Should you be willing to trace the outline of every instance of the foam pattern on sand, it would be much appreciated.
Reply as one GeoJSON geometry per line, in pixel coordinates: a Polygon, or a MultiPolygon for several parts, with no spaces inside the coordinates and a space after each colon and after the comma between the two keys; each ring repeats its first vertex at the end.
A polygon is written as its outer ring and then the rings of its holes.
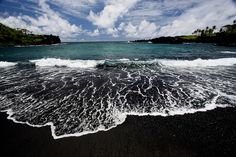
{"type": "Polygon", "coordinates": [[[77,60],[45,59],[31,61],[37,66],[15,66],[11,68],[0,68],[1,77],[0,82],[0,111],[7,111],[10,119],[16,122],[38,127],[50,125],[52,130],[52,134],[55,139],[72,136],[79,136],[103,130],[108,130],[124,122],[127,115],[142,115],[163,116],[178,115],[200,111],[206,111],[219,107],[236,106],[236,67],[234,58],[223,58],[223,59],[188,61],[180,60],[152,60],[146,61],[122,59],[118,60],[93,61],[86,66],[85,61],[77,60]],[[206,64],[202,66],[206,61],[212,64],[206,64]],[[84,70],[77,70],[78,67],[84,70]],[[45,64],[45,61],[47,66],[40,66],[45,64]],[[90,70],[91,67],[96,70],[90,70]],[[196,62],[201,62],[201,64],[195,63],[196,62]]]}

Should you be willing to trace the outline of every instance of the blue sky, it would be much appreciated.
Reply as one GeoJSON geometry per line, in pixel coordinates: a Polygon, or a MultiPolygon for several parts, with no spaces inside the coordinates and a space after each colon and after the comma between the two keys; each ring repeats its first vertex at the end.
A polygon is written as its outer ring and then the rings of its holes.
{"type": "Polygon", "coordinates": [[[161,36],[173,36],[177,35],[190,34],[198,28],[203,28],[215,25],[219,28],[224,25],[232,23],[232,21],[236,19],[236,0],[0,0],[0,22],[15,28],[25,28],[37,34],[50,34],[59,35],[63,41],[85,41],[108,40],[123,40],[146,39],[161,36]]]}

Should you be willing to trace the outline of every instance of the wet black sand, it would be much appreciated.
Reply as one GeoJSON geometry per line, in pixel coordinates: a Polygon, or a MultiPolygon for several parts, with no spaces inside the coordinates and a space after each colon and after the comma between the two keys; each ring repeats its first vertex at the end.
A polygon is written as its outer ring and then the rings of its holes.
{"type": "Polygon", "coordinates": [[[182,116],[159,117],[144,116],[146,117],[129,116],[123,124],[105,132],[99,132],[95,134],[86,135],[81,137],[72,137],[55,140],[51,137],[50,127],[35,128],[25,125],[15,123],[7,119],[7,113],[0,113],[1,132],[0,136],[1,142],[0,156],[22,156],[26,157],[31,156],[35,157],[40,156],[44,157],[49,156],[54,156],[58,157],[63,156],[68,157],[72,156],[87,157],[156,157],[160,156],[167,157],[173,157],[212,156],[236,156],[236,108],[229,108],[221,109],[219,108],[212,111],[189,114],[182,116]]]}

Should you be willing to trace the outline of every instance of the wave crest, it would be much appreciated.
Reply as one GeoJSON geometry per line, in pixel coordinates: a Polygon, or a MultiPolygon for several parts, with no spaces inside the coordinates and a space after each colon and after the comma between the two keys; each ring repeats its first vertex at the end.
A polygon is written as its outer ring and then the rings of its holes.
{"type": "Polygon", "coordinates": [[[18,63],[8,62],[4,61],[0,61],[0,67],[7,67],[14,66],[18,63]]]}
{"type": "Polygon", "coordinates": [[[228,54],[236,54],[236,52],[228,51],[221,51],[221,53],[228,54]]]}
{"type": "Polygon", "coordinates": [[[204,59],[188,60],[159,60],[159,62],[161,65],[177,67],[205,67],[222,66],[232,66],[236,64],[236,58],[222,58],[218,59],[204,59]]]}
{"type": "MultiPolygon", "coordinates": [[[[42,67],[63,67],[87,69],[92,68],[110,68],[114,67],[121,68],[129,68],[147,66],[156,66],[177,67],[206,67],[225,66],[231,66],[236,65],[236,58],[231,58],[209,59],[205,59],[185,60],[163,59],[141,60],[136,60],[138,59],[132,60],[128,59],[102,60],[72,60],[68,59],[50,58],[45,58],[41,59],[35,60],[30,60],[30,63],[32,63],[37,66],[42,67]]],[[[0,61],[0,67],[6,67],[24,64],[25,63],[23,63],[0,61]]]]}
{"type": "Polygon", "coordinates": [[[93,68],[97,66],[99,64],[101,64],[105,62],[102,60],[68,60],[62,59],[50,58],[46,58],[44,59],[35,60],[31,60],[29,61],[33,63],[37,66],[46,67],[50,67],[55,66],[62,67],[79,68],[93,68]]]}

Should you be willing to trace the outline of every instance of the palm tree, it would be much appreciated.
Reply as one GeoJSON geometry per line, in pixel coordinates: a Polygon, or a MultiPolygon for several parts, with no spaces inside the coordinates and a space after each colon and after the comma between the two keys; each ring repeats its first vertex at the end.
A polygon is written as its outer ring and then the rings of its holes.
{"type": "Polygon", "coordinates": [[[208,31],[208,35],[212,35],[214,30],[210,28],[208,31]]]}
{"type": "Polygon", "coordinates": [[[223,28],[221,28],[219,32],[222,33],[223,32],[223,28]]]}
{"type": "Polygon", "coordinates": [[[205,34],[204,28],[202,31],[201,29],[201,36],[204,36],[205,34]]]}
{"type": "Polygon", "coordinates": [[[212,27],[212,31],[211,33],[213,36],[215,29],[216,31],[216,26],[215,25],[212,27]]]}
{"type": "Polygon", "coordinates": [[[197,29],[197,34],[200,35],[201,35],[201,31],[203,31],[201,29],[197,29]]]}
{"type": "Polygon", "coordinates": [[[209,27],[207,25],[205,32],[206,35],[209,34],[209,27]]]}

